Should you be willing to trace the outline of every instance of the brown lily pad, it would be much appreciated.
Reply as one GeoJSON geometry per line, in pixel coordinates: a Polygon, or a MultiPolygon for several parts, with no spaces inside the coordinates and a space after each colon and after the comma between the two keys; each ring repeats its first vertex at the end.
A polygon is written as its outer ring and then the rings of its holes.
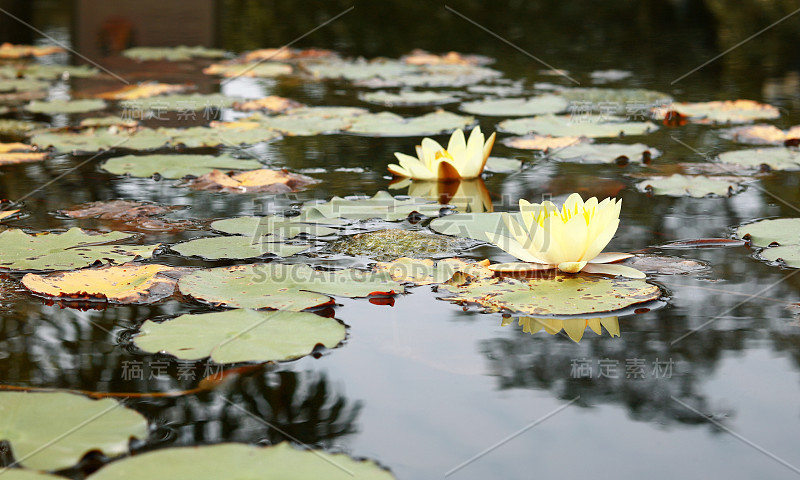
{"type": "Polygon", "coordinates": [[[190,181],[188,185],[191,189],[221,191],[232,193],[278,193],[295,192],[303,189],[307,186],[320,182],[316,179],[303,175],[289,172],[284,169],[279,170],[259,169],[237,173],[215,170],[190,181]]]}
{"type": "Polygon", "coordinates": [[[110,100],[133,100],[167,94],[183,92],[187,90],[190,86],[179,84],[169,84],[153,82],[147,82],[138,84],[125,86],[119,89],[95,95],[98,98],[110,100]]]}
{"type": "Polygon", "coordinates": [[[400,59],[408,65],[481,65],[493,63],[493,59],[484,56],[474,55],[466,55],[453,51],[440,55],[433,54],[421,49],[415,49],[409,54],[400,59]]]}
{"type": "Polygon", "coordinates": [[[3,43],[0,47],[0,58],[7,59],[14,59],[30,57],[37,57],[66,52],[62,47],[54,46],[15,45],[10,43],[3,43]]]}
{"type": "Polygon", "coordinates": [[[242,102],[237,102],[233,105],[235,109],[242,111],[248,111],[265,110],[270,113],[281,113],[294,108],[306,107],[304,104],[288,98],[277,96],[269,96],[263,98],[242,102]]]}
{"type": "Polygon", "coordinates": [[[568,147],[582,143],[591,143],[592,139],[586,137],[574,136],[555,137],[547,135],[528,135],[530,136],[510,137],[501,142],[510,147],[519,149],[547,151],[556,150],[568,147]]]}
{"type": "Polygon", "coordinates": [[[42,161],[48,157],[48,152],[40,152],[36,147],[21,143],[0,143],[0,166],[6,165],[42,161]]]}
{"type": "Polygon", "coordinates": [[[165,214],[175,210],[183,208],[179,206],[167,206],[141,201],[119,200],[113,200],[109,201],[103,201],[91,202],[71,207],[69,209],[61,210],[58,213],[69,217],[78,219],[89,218],[95,218],[107,220],[128,220],[141,217],[146,217],[165,214]]]}

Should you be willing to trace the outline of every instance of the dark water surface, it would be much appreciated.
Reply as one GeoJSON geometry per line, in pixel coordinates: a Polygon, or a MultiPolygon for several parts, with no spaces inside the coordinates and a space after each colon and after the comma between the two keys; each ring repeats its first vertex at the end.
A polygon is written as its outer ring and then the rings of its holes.
{"type": "MultiPolygon", "coordinates": [[[[527,334],[515,323],[501,327],[502,316],[468,311],[438,300],[428,287],[417,287],[390,306],[339,298],[335,316],[350,327],[346,344],[321,356],[255,369],[215,392],[168,399],[133,399],[128,405],[146,415],[155,429],[142,449],[232,441],[269,444],[292,438],[312,446],[377,460],[401,479],[570,478],[791,478],[800,473],[799,393],[800,327],[786,305],[800,301],[800,275],[755,259],[746,247],[664,251],[710,263],[711,270],[691,276],[654,276],[669,298],[664,308],[619,318],[621,337],[599,336],[587,330],[580,344],[560,335],[527,334]],[[574,369],[581,364],[593,370],[581,379],[574,369]]],[[[531,56],[568,71],[582,86],[592,86],[589,72],[613,68],[633,71],[633,77],[603,86],[648,88],[670,94],[679,102],[749,98],[781,108],[780,128],[800,124],[800,15],[792,17],[677,82],[672,82],[800,7],[796,2],[717,1],[487,2],[457,0],[446,6],[396,1],[356,3],[354,9],[293,46],[328,48],[350,55],[398,57],[414,48],[484,54],[497,59],[493,67],[527,87],[538,81],[569,85],[567,79],[542,73],[545,67],[531,56]],[[463,18],[473,20],[518,46],[524,54],[463,18]]],[[[46,184],[24,200],[30,216],[9,225],[37,229],[92,225],[56,217],[52,211],[87,201],[127,198],[185,205],[184,217],[206,219],[275,212],[292,202],[374,192],[388,188],[387,166],[396,151],[412,152],[418,138],[376,138],[332,135],[288,138],[247,149],[269,166],[311,171],[324,182],[289,199],[220,194],[173,188],[173,182],[117,177],[100,171],[99,158],[47,185],[88,157],[59,156],[49,161],[1,169],[0,198],[17,199],[46,184]]],[[[23,293],[0,301],[0,383],[115,392],[161,392],[191,388],[215,366],[140,353],[128,338],[145,319],[207,310],[201,306],[171,301],[162,305],[85,311],[49,306],[23,293]],[[143,380],[131,376],[132,365],[143,366],[143,380]]],[[[776,172],[731,198],[654,197],[638,192],[620,167],[540,162],[533,153],[497,145],[493,154],[530,161],[520,173],[486,178],[496,209],[514,208],[504,200],[552,195],[560,201],[570,192],[624,198],[620,228],[609,250],[633,251],[679,239],[730,236],[732,226],[764,217],[798,217],[798,173],[776,172]]],[[[349,8],[350,2],[106,2],[121,9],[156,8],[149,23],[137,23],[121,44],[201,43],[234,51],[282,46],[349,8]]],[[[115,45],[97,35],[105,2],[0,2],[0,6],[111,69],[115,64],[102,55],[115,45]]],[[[274,93],[313,105],[367,105],[356,99],[357,89],[338,83],[237,79],[221,87],[214,78],[194,73],[200,91],[256,98],[274,93]]],[[[684,143],[708,155],[744,147],[722,140],[710,126],[688,125],[636,138],[664,152],[659,162],[701,161],[684,143]]],[[[2,41],[49,44],[46,38],[2,17],[2,41]]],[[[467,252],[476,258],[510,259],[487,247],[467,252]]],[[[148,235],[146,241],[172,243],[189,235],[148,235]]],[[[92,88],[79,79],[62,83],[78,91],[92,88]]],[[[483,131],[493,131],[496,118],[480,117],[483,131]]],[[[402,114],[425,113],[433,108],[399,109],[402,114]]],[[[55,117],[58,126],[71,120],[55,117]]]]}

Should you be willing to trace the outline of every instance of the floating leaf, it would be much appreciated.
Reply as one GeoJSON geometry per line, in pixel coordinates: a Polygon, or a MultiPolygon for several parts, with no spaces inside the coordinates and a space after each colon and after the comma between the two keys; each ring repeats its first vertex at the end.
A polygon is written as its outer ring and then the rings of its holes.
{"type": "Polygon", "coordinates": [[[266,142],[280,138],[280,134],[265,128],[261,124],[254,122],[215,122],[209,127],[173,128],[159,128],[157,133],[168,136],[170,146],[183,146],[187,148],[199,148],[223,146],[230,146],[234,147],[244,144],[252,145],[257,143],[266,142]]]}
{"type": "Polygon", "coordinates": [[[315,210],[320,214],[326,217],[335,218],[339,217],[360,220],[376,218],[392,221],[404,219],[414,212],[429,216],[438,216],[442,206],[429,200],[417,198],[401,199],[396,198],[386,191],[380,191],[370,198],[346,198],[336,197],[325,203],[304,203],[304,210],[315,210]]]}
{"type": "Polygon", "coordinates": [[[524,98],[513,98],[491,99],[479,101],[463,103],[459,109],[465,112],[476,115],[493,116],[527,116],[557,113],[565,111],[568,106],[568,101],[559,95],[547,94],[526,99],[524,98]]]}
{"type": "Polygon", "coordinates": [[[0,222],[2,222],[13,219],[17,218],[19,213],[22,210],[16,209],[12,210],[0,210],[0,222]]]}
{"type": "Polygon", "coordinates": [[[195,58],[220,58],[226,55],[225,50],[211,49],[201,46],[177,46],[173,47],[136,47],[127,49],[123,53],[124,56],[138,61],[153,61],[157,60],[172,61],[186,61],[195,58]]]}
{"type": "Polygon", "coordinates": [[[253,264],[203,270],[184,276],[179,282],[179,289],[184,294],[213,305],[240,308],[271,309],[297,311],[331,303],[329,295],[349,297],[365,297],[373,295],[386,295],[403,292],[403,285],[392,280],[388,274],[346,269],[333,272],[319,271],[302,264],[253,264]]]}
{"type": "Polygon", "coordinates": [[[203,70],[203,74],[214,75],[232,78],[236,77],[251,78],[268,78],[288,75],[293,72],[293,68],[289,65],[272,62],[256,62],[252,63],[227,63],[213,64],[203,70]]]}
{"type": "Polygon", "coordinates": [[[457,258],[450,258],[437,260],[402,257],[390,262],[380,262],[375,265],[375,270],[388,272],[394,280],[401,282],[407,282],[419,285],[439,284],[450,280],[456,272],[462,272],[477,278],[490,278],[494,276],[494,272],[488,269],[489,259],[477,262],[470,262],[457,258]]]}
{"type": "Polygon", "coordinates": [[[146,217],[165,214],[181,208],[180,206],[165,206],[148,202],[140,201],[118,200],[113,200],[109,201],[103,201],[91,202],[71,207],[69,209],[59,210],[59,214],[72,218],[96,218],[106,220],[128,220],[142,217],[146,217]]]}
{"type": "Polygon", "coordinates": [[[761,119],[775,119],[780,117],[780,111],[775,107],[749,100],[738,100],[734,101],[718,101],[691,103],[677,103],[670,105],[671,109],[697,123],[711,124],[720,123],[747,123],[761,119]]]}
{"type": "Polygon", "coordinates": [[[200,176],[218,169],[235,170],[246,170],[257,169],[263,165],[255,159],[238,159],[225,155],[221,156],[199,155],[165,154],[163,155],[147,155],[139,156],[133,155],[111,158],[102,165],[103,169],[113,174],[122,175],[127,174],[136,177],[150,177],[157,174],[164,178],[173,179],[182,178],[189,175],[200,176]]]}
{"type": "Polygon", "coordinates": [[[649,163],[652,158],[657,158],[662,153],[658,150],[641,143],[631,144],[605,144],[580,143],[573,145],[558,149],[548,157],[556,160],[581,163],[612,163],[625,164],[632,162],[649,163]]]}
{"type": "Polygon", "coordinates": [[[359,95],[359,99],[366,102],[391,107],[401,106],[408,107],[415,106],[444,105],[457,102],[459,99],[451,93],[432,91],[401,91],[397,93],[393,93],[385,91],[376,91],[363,93],[359,95]]]}
{"type": "Polygon", "coordinates": [[[775,145],[784,144],[787,140],[800,139],[800,125],[791,128],[787,130],[782,130],[773,125],[762,124],[758,124],[727,129],[720,132],[721,137],[732,140],[739,143],[761,145],[767,145],[771,144],[775,145]]]}
{"type": "Polygon", "coordinates": [[[657,195],[702,197],[709,196],[718,196],[727,197],[740,192],[744,183],[749,180],[743,177],[723,176],[712,177],[700,175],[687,175],[675,174],[670,176],[659,176],[651,177],[636,184],[639,190],[652,193],[657,195]]]}
{"type": "Polygon", "coordinates": [[[305,356],[313,352],[318,344],[332,349],[345,339],[345,326],[333,319],[322,317],[312,313],[281,311],[259,311],[244,309],[202,314],[188,314],[160,323],[148,320],[141,326],[140,331],[134,338],[134,345],[148,352],[164,352],[186,360],[195,360],[209,357],[216,363],[262,362],[288,361],[305,356]]]}
{"type": "Polygon", "coordinates": [[[480,65],[493,63],[493,59],[489,57],[477,55],[466,55],[453,51],[440,55],[436,55],[421,49],[415,49],[409,54],[401,57],[401,61],[411,65],[440,65],[445,64],[468,65],[480,65]]]}
{"type": "Polygon", "coordinates": [[[641,119],[648,115],[651,108],[658,107],[671,103],[672,99],[670,95],[657,91],[641,89],[579,88],[565,88],[558,92],[571,103],[570,108],[579,111],[586,110],[605,114],[637,117],[641,119]]]}
{"type": "Polygon", "coordinates": [[[254,50],[244,54],[240,57],[243,61],[248,62],[274,60],[318,59],[337,57],[336,53],[330,50],[310,48],[308,49],[294,49],[284,46],[279,48],[267,48],[254,50]]]}
{"type": "Polygon", "coordinates": [[[795,245],[800,245],[800,218],[781,218],[764,220],[740,226],[736,232],[738,237],[749,240],[753,245],[765,247],[777,244],[782,246],[795,245]]]}
{"type": "Polygon", "coordinates": [[[594,83],[604,83],[620,81],[630,77],[634,74],[630,71],[614,69],[607,70],[600,70],[594,71],[590,73],[590,77],[594,83]]]}
{"type": "Polygon", "coordinates": [[[60,272],[42,275],[30,273],[25,275],[22,280],[22,285],[35,294],[47,297],[71,300],[98,300],[118,304],[138,304],[153,303],[172,296],[175,291],[177,280],[187,270],[163,265],[152,264],[146,265],[126,264],[118,266],[110,266],[66,272],[60,272]]]}
{"type": "MultiPolygon", "coordinates": [[[[4,93],[13,92],[26,92],[46,90],[50,87],[51,83],[44,81],[28,79],[13,78],[11,79],[4,79],[0,80],[0,92],[4,93]]],[[[2,47],[0,47],[0,52],[2,51],[2,47]]]]}
{"type": "Polygon", "coordinates": [[[462,116],[444,111],[437,111],[417,117],[407,118],[388,112],[384,112],[359,116],[353,119],[352,124],[347,131],[349,133],[365,135],[395,137],[433,135],[451,131],[469,126],[474,122],[474,118],[470,116],[462,116]]]}
{"type": "Polygon", "coordinates": [[[420,71],[417,67],[408,65],[402,62],[395,60],[377,60],[369,62],[360,60],[352,61],[334,59],[330,61],[304,65],[304,69],[315,78],[330,79],[342,79],[351,81],[368,79],[374,77],[389,78],[393,78],[411,74],[420,71]]]}
{"type": "Polygon", "coordinates": [[[256,474],[261,478],[271,478],[285,480],[321,479],[332,480],[392,480],[394,476],[371,461],[355,461],[343,454],[330,454],[322,451],[298,450],[286,443],[265,447],[259,447],[242,444],[229,443],[208,446],[169,448],[143,453],[105,466],[92,476],[94,480],[169,480],[190,478],[200,480],[224,478],[230,480],[249,480],[256,474]]]}
{"type": "Polygon", "coordinates": [[[232,193],[269,193],[274,194],[300,191],[309,185],[318,184],[319,180],[303,175],[289,172],[285,170],[258,169],[239,173],[224,172],[215,170],[190,181],[187,185],[193,189],[201,190],[222,191],[232,193]]]}
{"type": "Polygon", "coordinates": [[[392,260],[401,257],[429,257],[448,253],[474,245],[472,244],[445,236],[421,232],[398,229],[387,229],[370,232],[362,233],[344,237],[329,244],[329,250],[333,252],[353,256],[362,256],[381,261],[392,260]]]}
{"type": "MultiPolygon", "coordinates": [[[[262,217],[239,217],[215,221],[211,225],[212,229],[225,233],[237,235],[244,235],[249,237],[272,236],[282,239],[292,238],[301,234],[313,236],[326,236],[338,233],[338,230],[320,225],[300,217],[287,217],[266,216],[262,217]]],[[[337,220],[333,224],[341,224],[337,220]]]]}
{"type": "Polygon", "coordinates": [[[53,115],[54,114],[66,114],[83,113],[91,111],[101,110],[105,109],[107,105],[103,100],[95,99],[82,99],[80,100],[57,100],[41,101],[35,100],[28,104],[25,108],[28,112],[53,115]]]}
{"type": "Polygon", "coordinates": [[[134,115],[138,111],[161,111],[194,112],[202,110],[208,111],[231,107],[238,99],[221,94],[215,93],[213,94],[175,94],[171,95],[136,99],[137,100],[124,100],[119,103],[119,107],[129,112],[130,115],[134,115]]]}
{"type": "Polygon", "coordinates": [[[350,127],[354,117],[367,114],[369,112],[362,109],[346,107],[308,107],[289,110],[286,114],[268,117],[255,115],[251,118],[264,127],[277,131],[285,135],[296,136],[309,136],[340,132],[350,127]]]}
{"type": "Polygon", "coordinates": [[[642,280],[622,278],[561,274],[546,278],[518,279],[513,278],[477,279],[459,273],[450,281],[440,286],[439,292],[451,292],[453,295],[443,299],[460,304],[476,303],[491,311],[504,311],[527,315],[564,315],[595,314],[615,311],[633,305],[658,299],[661,294],[659,288],[642,280]]]}
{"type": "Polygon", "coordinates": [[[3,254],[0,264],[0,269],[41,271],[68,270],[89,266],[96,262],[111,263],[125,263],[139,257],[149,258],[159,245],[108,245],[108,243],[130,238],[130,233],[114,232],[92,235],[78,228],[73,228],[63,233],[45,233],[29,235],[18,229],[10,229],[0,233],[0,250],[3,254]]]}
{"type": "Polygon", "coordinates": [[[38,46],[32,45],[17,45],[9,43],[3,43],[0,47],[0,58],[7,59],[18,59],[28,57],[37,57],[60,53],[65,53],[64,48],[53,45],[38,46]]]}
{"type": "Polygon", "coordinates": [[[115,90],[95,95],[98,98],[109,100],[133,100],[152,97],[161,95],[178,93],[187,90],[190,86],[183,84],[169,84],[154,82],[144,82],[142,83],[128,85],[115,90]]]}
{"type": "Polygon", "coordinates": [[[78,66],[36,63],[32,63],[15,67],[11,67],[8,71],[3,71],[2,76],[9,77],[21,77],[35,79],[39,79],[54,80],[72,77],[83,78],[93,77],[99,74],[99,70],[89,65],[82,65],[78,66]]]}
{"type": "Polygon", "coordinates": [[[561,136],[614,137],[625,135],[641,135],[657,130],[657,126],[651,122],[633,122],[625,121],[621,118],[607,117],[607,121],[601,121],[592,119],[584,120],[579,117],[574,118],[567,115],[545,115],[535,117],[505,120],[498,124],[498,128],[505,132],[517,135],[526,135],[530,133],[537,133],[542,135],[561,136]]]}
{"type": "Polygon", "coordinates": [[[796,268],[800,268],[800,245],[794,245],[778,246],[762,250],[759,254],[760,257],[768,261],[779,262],[788,267],[796,268]]]}
{"type": "MultiPolygon", "coordinates": [[[[532,335],[542,330],[551,335],[555,335],[563,330],[571,340],[577,343],[581,341],[587,327],[598,335],[602,335],[602,329],[605,328],[606,332],[612,337],[620,337],[620,331],[618,317],[614,316],[613,317],[591,318],[544,318],[518,317],[518,323],[523,329],[523,333],[528,333],[532,335]]],[[[514,319],[510,317],[502,320],[501,326],[506,326],[512,323],[514,319]]]]}
{"type": "Polygon", "coordinates": [[[123,129],[132,129],[138,125],[138,121],[133,119],[128,119],[117,116],[109,115],[111,116],[85,118],[81,120],[79,126],[82,128],[107,127],[119,127],[123,129]]]}
{"type": "Polygon", "coordinates": [[[800,151],[795,149],[780,147],[774,147],[772,148],[765,148],[740,150],[721,153],[718,158],[722,163],[746,166],[752,166],[757,167],[761,165],[766,165],[775,170],[796,170],[800,169],[800,151]]]}
{"type": "Polygon", "coordinates": [[[355,81],[354,85],[367,88],[392,88],[396,87],[419,88],[429,88],[440,87],[457,88],[472,85],[502,76],[501,72],[489,68],[466,65],[432,65],[418,67],[417,71],[403,74],[374,76],[355,81]]]}
{"type": "MultiPolygon", "coordinates": [[[[485,232],[491,232],[501,234],[506,234],[506,227],[502,217],[502,213],[497,212],[495,213],[468,213],[448,215],[440,218],[434,219],[428,226],[433,230],[441,234],[452,235],[464,238],[470,238],[485,242],[490,242],[485,232]]],[[[509,213],[520,225],[524,224],[519,213],[509,213]]]]}
{"type": "Polygon", "coordinates": [[[115,149],[138,150],[152,150],[163,146],[169,141],[169,137],[149,129],[136,130],[132,132],[126,131],[119,131],[112,129],[89,129],[81,132],[47,132],[34,135],[31,139],[31,143],[41,148],[53,147],[56,151],[83,153],[115,149]]]}
{"type": "Polygon", "coordinates": [[[540,135],[532,135],[521,137],[508,137],[501,142],[509,147],[521,149],[546,151],[557,150],[583,143],[591,143],[594,139],[578,136],[574,136],[556,137],[540,135]]]}
{"type": "Polygon", "coordinates": [[[85,454],[91,451],[99,451],[109,457],[116,457],[127,453],[131,438],[147,439],[148,434],[147,420],[136,411],[125,408],[113,399],[92,400],[82,396],[60,392],[0,392],[0,437],[10,443],[10,448],[17,462],[26,467],[41,470],[61,470],[77,464],[85,454]]]}
{"type": "Polygon", "coordinates": [[[512,173],[518,171],[522,165],[522,161],[513,158],[495,157],[488,157],[484,170],[493,173],[512,173]]]}
{"type": "Polygon", "coordinates": [[[40,152],[33,146],[21,143],[0,143],[0,166],[5,165],[42,161],[48,157],[47,152],[40,152]]]}
{"type": "Polygon", "coordinates": [[[696,273],[702,271],[706,271],[710,269],[709,265],[700,261],[671,256],[641,255],[637,255],[625,260],[623,264],[631,267],[648,274],[670,275],[696,273]]]}
{"type": "Polygon", "coordinates": [[[266,97],[244,102],[238,102],[234,104],[234,108],[241,111],[246,111],[265,110],[271,113],[280,113],[292,109],[303,107],[306,105],[288,98],[277,96],[268,96],[266,97]]]}
{"type": "Polygon", "coordinates": [[[8,119],[0,119],[0,135],[8,137],[16,137],[18,138],[23,137],[28,133],[42,126],[42,124],[32,122],[8,119]]]}
{"type": "Polygon", "coordinates": [[[196,239],[174,245],[169,248],[183,256],[197,256],[208,260],[231,259],[243,259],[256,258],[268,255],[273,255],[281,257],[287,257],[301,252],[308,249],[311,245],[307,244],[297,245],[269,241],[259,238],[235,235],[237,236],[209,237],[196,239]]]}

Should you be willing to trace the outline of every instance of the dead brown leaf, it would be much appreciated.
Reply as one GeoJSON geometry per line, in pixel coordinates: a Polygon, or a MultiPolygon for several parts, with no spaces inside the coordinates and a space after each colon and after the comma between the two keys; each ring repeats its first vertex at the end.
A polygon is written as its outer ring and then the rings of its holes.
{"type": "Polygon", "coordinates": [[[284,169],[280,170],[260,169],[240,173],[224,172],[216,170],[190,181],[188,186],[194,189],[203,190],[222,191],[232,193],[278,193],[295,192],[301,190],[305,187],[320,182],[313,178],[299,174],[291,173],[284,169]]]}
{"type": "Polygon", "coordinates": [[[290,109],[304,107],[304,104],[288,98],[277,96],[269,96],[263,98],[240,103],[241,102],[234,103],[234,108],[243,111],[266,110],[272,113],[280,113],[290,109]]]}
{"type": "Polygon", "coordinates": [[[63,53],[66,51],[62,48],[57,46],[44,46],[22,45],[16,45],[9,43],[3,43],[0,47],[0,58],[11,59],[22,58],[36,56],[44,56],[59,53],[63,53]]]}
{"type": "Polygon", "coordinates": [[[112,100],[132,100],[146,98],[166,94],[182,92],[188,90],[189,85],[160,83],[154,82],[146,82],[133,85],[128,85],[119,89],[95,95],[96,98],[112,100]]]}
{"type": "Polygon", "coordinates": [[[404,62],[411,65],[477,65],[491,63],[491,58],[475,55],[464,55],[454,51],[441,55],[436,55],[421,49],[415,49],[408,55],[401,58],[404,62]]]}
{"type": "Polygon", "coordinates": [[[555,137],[543,135],[533,135],[529,136],[508,138],[502,142],[508,146],[514,148],[530,150],[538,150],[547,152],[553,150],[557,150],[581,143],[590,143],[592,140],[585,137],[572,136],[560,137],[555,137]]]}
{"type": "Polygon", "coordinates": [[[97,218],[107,220],[128,220],[136,218],[160,215],[183,208],[179,206],[166,206],[140,201],[118,200],[113,200],[109,201],[103,201],[91,202],[71,207],[71,208],[59,211],[60,214],[73,218],[81,219],[86,218],[97,218]]]}
{"type": "Polygon", "coordinates": [[[41,161],[47,158],[48,154],[47,152],[38,152],[36,147],[21,143],[0,143],[0,165],[6,165],[23,163],[41,161]]]}

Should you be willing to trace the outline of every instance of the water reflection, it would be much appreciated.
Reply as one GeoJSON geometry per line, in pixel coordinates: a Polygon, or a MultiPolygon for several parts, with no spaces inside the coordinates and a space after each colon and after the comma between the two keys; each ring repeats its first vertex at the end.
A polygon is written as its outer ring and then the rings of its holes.
{"type": "MultiPolygon", "coordinates": [[[[563,330],[572,341],[579,343],[583,337],[586,328],[590,328],[596,335],[602,335],[603,327],[607,334],[612,337],[620,337],[620,330],[618,317],[612,316],[613,317],[591,318],[566,318],[562,319],[554,318],[544,318],[522,317],[518,317],[518,323],[522,328],[524,332],[532,335],[542,330],[551,335],[555,335],[563,330]]],[[[509,317],[502,320],[501,326],[507,326],[513,323],[514,318],[509,317]]]]}
{"type": "Polygon", "coordinates": [[[489,192],[483,180],[480,179],[443,182],[412,181],[411,179],[404,179],[390,184],[390,189],[400,189],[408,187],[408,196],[424,198],[457,207],[460,212],[480,213],[493,211],[493,203],[489,192]]]}

